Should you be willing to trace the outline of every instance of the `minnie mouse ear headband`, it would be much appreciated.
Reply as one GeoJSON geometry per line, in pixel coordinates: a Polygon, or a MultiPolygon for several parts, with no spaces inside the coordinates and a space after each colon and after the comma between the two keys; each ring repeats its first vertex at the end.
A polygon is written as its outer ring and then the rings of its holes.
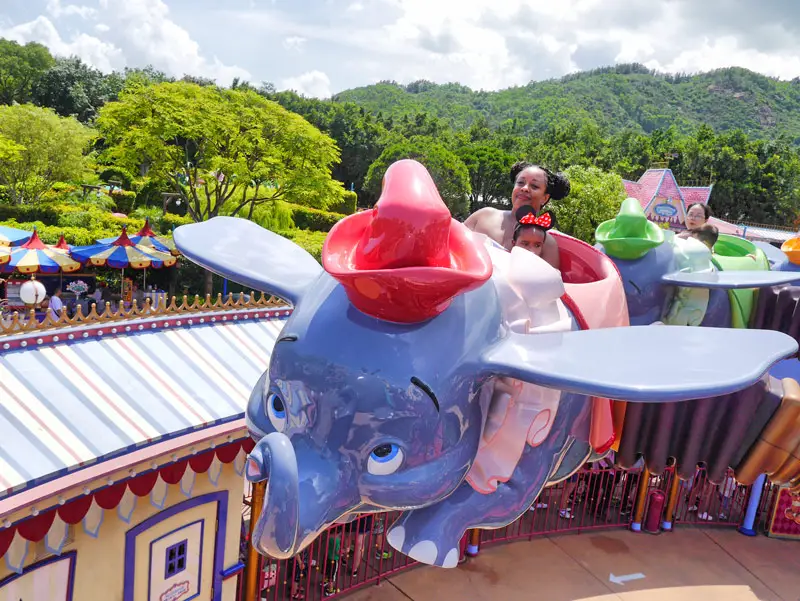
{"type": "Polygon", "coordinates": [[[546,232],[555,226],[555,214],[551,211],[546,211],[537,217],[532,207],[528,206],[523,206],[518,209],[515,214],[518,223],[515,228],[515,235],[523,226],[532,226],[540,228],[546,232]]]}

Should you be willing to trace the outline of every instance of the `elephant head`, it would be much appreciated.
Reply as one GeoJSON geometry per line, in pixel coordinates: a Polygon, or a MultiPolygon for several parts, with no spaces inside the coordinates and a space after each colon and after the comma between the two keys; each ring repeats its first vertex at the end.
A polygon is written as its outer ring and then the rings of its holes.
{"type": "MultiPolygon", "coordinates": [[[[451,218],[425,168],[413,161],[399,161],[386,172],[382,196],[374,209],[346,217],[331,230],[323,248],[323,268],[301,247],[246,220],[225,217],[176,229],[175,244],[191,261],[244,285],[279,296],[295,306],[272,350],[269,368],[254,388],[246,410],[246,423],[257,443],[247,462],[247,477],[253,481],[267,480],[267,495],[256,526],[254,544],[263,553],[280,559],[295,555],[332,523],[348,520],[352,513],[425,507],[445,499],[464,481],[477,453],[492,389],[486,383],[505,376],[571,392],[636,401],[669,401],[725,394],[753,383],[773,362],[797,349],[793,340],[775,332],[754,333],[741,345],[748,350],[677,383],[668,376],[673,367],[704,350],[688,328],[634,328],[532,335],[511,333],[504,320],[487,248],[465,227],[451,218]],[[638,350],[655,335],[656,350],[645,362],[638,350]]],[[[730,331],[716,340],[722,349],[731,348],[730,331]]]]}
{"type": "Polygon", "coordinates": [[[648,325],[660,320],[667,314],[674,299],[677,285],[709,289],[708,302],[700,325],[711,327],[730,327],[731,313],[729,290],[772,286],[797,281],[799,277],[776,271],[731,271],[717,272],[711,265],[711,254],[693,240],[681,240],[648,220],[638,200],[629,197],[623,202],[617,217],[598,226],[596,233],[599,248],[613,260],[622,278],[628,306],[631,325],[648,325]],[[697,262],[697,255],[708,255],[697,262]],[[700,246],[700,252],[693,246],[700,246]]]}

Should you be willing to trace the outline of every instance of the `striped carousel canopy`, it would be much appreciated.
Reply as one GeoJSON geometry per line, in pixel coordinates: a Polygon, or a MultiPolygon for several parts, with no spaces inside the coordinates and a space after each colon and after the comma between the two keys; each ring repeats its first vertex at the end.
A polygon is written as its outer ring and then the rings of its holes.
{"type": "Polygon", "coordinates": [[[28,241],[16,248],[12,248],[8,256],[9,260],[0,268],[1,272],[10,273],[15,271],[25,274],[41,273],[46,274],[54,274],[60,272],[70,273],[76,271],[80,268],[80,264],[62,251],[44,244],[39,237],[38,232],[34,230],[28,241]]]}
{"type": "Polygon", "coordinates": [[[177,261],[176,257],[145,246],[136,245],[128,236],[124,226],[121,235],[110,243],[97,242],[97,244],[72,248],[71,256],[81,262],[96,266],[106,266],[118,269],[132,268],[139,269],[169,267],[173,266],[177,261]]]}
{"type": "Polygon", "coordinates": [[[5,226],[0,226],[0,247],[5,246],[17,246],[23,243],[31,237],[31,232],[5,226]]]}
{"type": "Polygon", "coordinates": [[[166,329],[138,331],[67,341],[66,332],[57,344],[0,351],[0,477],[0,499],[9,494],[62,476],[90,463],[110,459],[154,443],[242,418],[252,390],[268,365],[273,345],[285,322],[282,318],[254,318],[212,322],[209,317],[205,324],[186,322],[166,329]]]}
{"type": "MultiPolygon", "coordinates": [[[[176,249],[174,244],[170,239],[158,236],[153,231],[147,218],[143,227],[137,234],[129,237],[132,243],[138,246],[141,246],[161,252],[180,256],[180,252],[176,249]]],[[[96,241],[101,244],[111,244],[116,238],[107,238],[96,241]]]]}

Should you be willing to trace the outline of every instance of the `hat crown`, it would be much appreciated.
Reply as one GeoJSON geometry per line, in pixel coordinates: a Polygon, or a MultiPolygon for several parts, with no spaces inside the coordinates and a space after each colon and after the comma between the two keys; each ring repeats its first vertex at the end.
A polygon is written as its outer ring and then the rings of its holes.
{"type": "Polygon", "coordinates": [[[614,232],[615,236],[621,238],[641,238],[645,236],[648,221],[639,201],[633,198],[627,198],[622,204],[619,212],[616,218],[614,232]]]}
{"type": "Polygon", "coordinates": [[[402,160],[390,165],[384,177],[382,193],[372,212],[372,220],[364,231],[355,254],[357,269],[391,269],[409,267],[450,267],[449,232],[452,218],[429,173],[420,163],[410,160],[402,160]]]}
{"type": "Polygon", "coordinates": [[[365,314],[388,321],[400,323],[416,323],[426,321],[445,311],[455,297],[483,285],[491,276],[492,266],[488,253],[465,226],[452,218],[427,170],[418,161],[402,160],[391,165],[385,174],[381,197],[372,211],[359,212],[344,218],[332,228],[323,245],[322,260],[324,269],[343,285],[352,304],[365,314]]]}

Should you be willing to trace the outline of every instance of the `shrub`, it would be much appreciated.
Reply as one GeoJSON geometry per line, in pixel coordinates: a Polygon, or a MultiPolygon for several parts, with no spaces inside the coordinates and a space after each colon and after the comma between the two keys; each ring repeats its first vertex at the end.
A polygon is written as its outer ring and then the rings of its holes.
{"type": "Polygon", "coordinates": [[[161,226],[160,231],[165,234],[170,232],[175,228],[180,227],[178,226],[194,223],[190,216],[183,216],[166,212],[161,218],[161,226]]]}
{"type": "MultiPolygon", "coordinates": [[[[295,228],[295,223],[293,219],[293,210],[286,202],[280,201],[276,201],[255,207],[251,220],[262,227],[271,231],[283,231],[295,228]]],[[[244,211],[238,216],[246,216],[248,212],[244,211]]]]}
{"type": "Polygon", "coordinates": [[[327,234],[324,232],[301,230],[296,229],[287,231],[275,232],[282,236],[293,241],[312,255],[315,259],[321,263],[321,253],[323,244],[327,234]]]}
{"type": "Polygon", "coordinates": [[[349,215],[355,213],[357,209],[358,197],[357,192],[346,190],[342,192],[343,199],[339,202],[334,204],[329,207],[330,212],[345,215],[349,215]]]}
{"type": "Polygon", "coordinates": [[[127,214],[133,212],[136,202],[136,198],[137,196],[135,192],[126,190],[116,190],[110,195],[116,205],[114,207],[117,212],[127,214]]]}
{"type": "Polygon", "coordinates": [[[166,185],[162,182],[158,180],[152,180],[146,177],[140,185],[136,194],[136,207],[156,207],[161,208],[163,205],[161,194],[162,191],[166,191],[166,185]]]}
{"type": "Polygon", "coordinates": [[[47,225],[41,221],[25,222],[18,222],[14,220],[8,220],[6,221],[0,221],[0,225],[26,230],[32,230],[37,227],[38,233],[43,242],[50,244],[54,244],[58,242],[59,237],[63,234],[68,243],[75,245],[90,245],[95,243],[97,239],[119,236],[119,228],[109,229],[99,228],[87,229],[80,227],[69,227],[54,225],[47,225]]]}
{"type": "Polygon", "coordinates": [[[291,204],[290,207],[292,211],[292,219],[296,227],[302,230],[310,230],[316,232],[328,232],[338,221],[342,219],[345,215],[338,213],[334,213],[297,205],[291,204]]]}
{"type": "Polygon", "coordinates": [[[120,182],[124,191],[128,191],[132,189],[132,177],[126,170],[116,167],[108,167],[99,173],[99,179],[103,182],[108,183],[112,181],[120,182]]]}
{"type": "Polygon", "coordinates": [[[54,224],[58,221],[59,213],[57,209],[51,204],[39,203],[32,205],[10,205],[0,204],[0,221],[12,220],[20,222],[39,221],[50,224],[54,224]]]}

